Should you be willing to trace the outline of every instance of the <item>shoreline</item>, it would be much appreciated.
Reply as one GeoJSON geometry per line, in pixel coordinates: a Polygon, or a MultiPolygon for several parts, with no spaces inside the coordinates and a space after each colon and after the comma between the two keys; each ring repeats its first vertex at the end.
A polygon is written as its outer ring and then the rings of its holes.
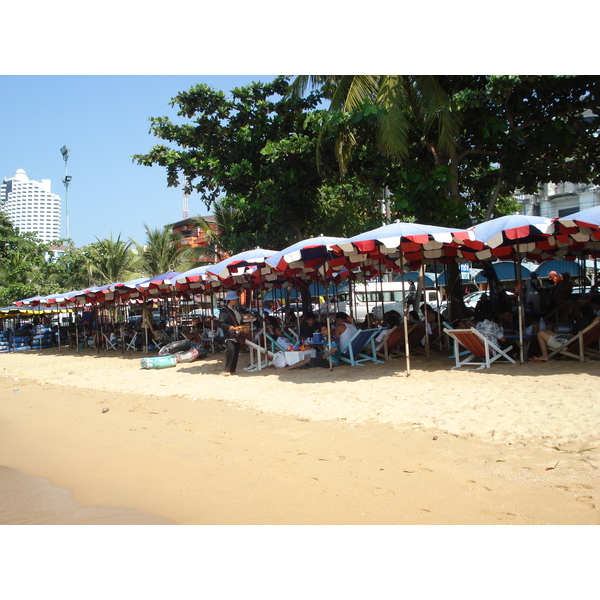
{"type": "Polygon", "coordinates": [[[600,417],[595,393],[600,364],[561,361],[548,365],[502,365],[482,373],[450,371],[451,361],[413,356],[411,377],[406,377],[403,359],[372,366],[285,372],[271,369],[258,373],[239,372],[236,377],[221,377],[222,356],[153,372],[139,369],[139,355],[83,354],[48,353],[5,355],[0,363],[0,464],[69,490],[79,506],[122,507],[180,524],[599,524],[598,444],[600,417]]]}
{"type": "Polygon", "coordinates": [[[161,525],[176,524],[166,519],[141,513],[133,509],[109,507],[100,505],[82,506],[73,501],[71,491],[54,486],[46,479],[26,475],[8,467],[0,466],[0,525],[161,525]]]}

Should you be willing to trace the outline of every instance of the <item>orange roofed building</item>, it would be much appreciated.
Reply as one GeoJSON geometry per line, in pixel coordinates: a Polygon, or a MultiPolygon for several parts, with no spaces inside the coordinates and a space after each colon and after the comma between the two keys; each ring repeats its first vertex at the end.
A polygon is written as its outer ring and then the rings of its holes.
{"type": "MultiPolygon", "coordinates": [[[[174,233],[182,234],[182,244],[192,247],[205,247],[211,245],[203,230],[199,227],[193,227],[192,223],[192,219],[188,218],[169,225],[174,233]]],[[[212,231],[218,236],[220,232],[214,216],[209,215],[204,217],[205,220],[209,225],[212,231]]],[[[214,262],[214,259],[207,257],[200,257],[200,262],[209,264],[214,262]]],[[[227,258],[228,255],[221,253],[221,259],[227,258]]]]}

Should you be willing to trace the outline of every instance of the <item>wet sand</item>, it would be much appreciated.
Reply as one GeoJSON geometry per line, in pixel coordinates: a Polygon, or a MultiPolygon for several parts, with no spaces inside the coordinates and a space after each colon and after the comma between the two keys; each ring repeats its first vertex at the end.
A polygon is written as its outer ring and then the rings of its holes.
{"type": "Polygon", "coordinates": [[[53,486],[47,480],[28,476],[6,467],[0,467],[0,525],[147,525],[174,524],[170,521],[124,508],[119,509],[102,506],[81,506],[73,502],[71,491],[53,486]]]}

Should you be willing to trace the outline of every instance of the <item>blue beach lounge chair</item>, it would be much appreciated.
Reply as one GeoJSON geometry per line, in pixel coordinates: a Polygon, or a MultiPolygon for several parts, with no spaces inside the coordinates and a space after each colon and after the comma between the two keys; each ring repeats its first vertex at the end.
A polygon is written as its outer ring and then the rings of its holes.
{"type": "Polygon", "coordinates": [[[377,359],[377,355],[375,342],[375,338],[381,331],[381,328],[374,329],[358,330],[344,348],[339,349],[341,352],[340,359],[351,364],[353,366],[367,362],[382,363],[383,361],[377,359]]]}

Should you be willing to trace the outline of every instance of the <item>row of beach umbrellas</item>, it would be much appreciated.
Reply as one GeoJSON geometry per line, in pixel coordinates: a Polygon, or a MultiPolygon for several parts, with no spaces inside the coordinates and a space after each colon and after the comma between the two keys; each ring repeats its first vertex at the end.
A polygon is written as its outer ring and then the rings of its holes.
{"type": "Polygon", "coordinates": [[[374,278],[390,272],[404,273],[417,270],[425,265],[503,260],[543,262],[553,259],[574,260],[585,256],[596,258],[600,253],[600,205],[559,219],[521,215],[504,216],[466,229],[457,229],[397,221],[350,238],[320,236],[298,242],[280,251],[257,248],[237,254],[213,265],[201,266],[182,273],[171,271],[149,278],[142,278],[41,297],[37,296],[14,302],[16,306],[39,306],[58,307],[90,304],[140,302],[159,297],[188,294],[206,294],[234,289],[266,289],[318,282],[338,284],[345,279],[354,279],[359,274],[366,278],[374,278]]]}

